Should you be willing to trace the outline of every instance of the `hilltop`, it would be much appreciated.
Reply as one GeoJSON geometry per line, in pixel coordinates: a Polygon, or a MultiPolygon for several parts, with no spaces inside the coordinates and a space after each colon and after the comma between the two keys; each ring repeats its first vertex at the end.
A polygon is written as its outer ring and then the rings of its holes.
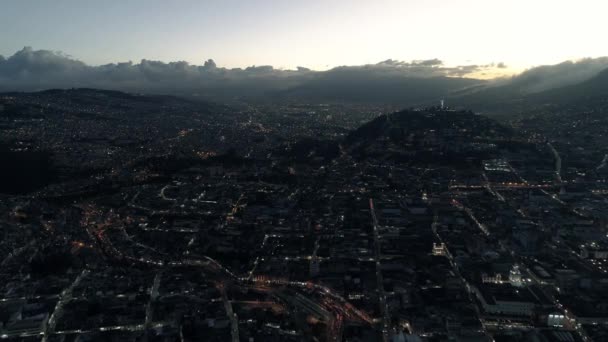
{"type": "Polygon", "coordinates": [[[443,110],[438,108],[429,108],[422,110],[407,110],[380,116],[350,133],[345,140],[345,144],[353,154],[360,157],[371,157],[385,159],[408,160],[414,163],[420,162],[443,163],[463,165],[472,162],[478,162],[484,158],[488,158],[497,152],[497,143],[515,138],[514,131],[489,118],[466,111],[443,110]]]}

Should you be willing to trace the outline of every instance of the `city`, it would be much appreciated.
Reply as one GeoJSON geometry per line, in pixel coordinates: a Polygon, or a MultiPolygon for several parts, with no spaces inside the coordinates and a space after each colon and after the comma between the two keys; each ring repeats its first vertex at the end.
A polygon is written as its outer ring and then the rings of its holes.
{"type": "Polygon", "coordinates": [[[237,110],[178,100],[85,89],[3,96],[3,142],[7,157],[42,151],[50,155],[53,178],[27,196],[18,193],[2,196],[2,317],[2,339],[15,340],[70,341],[77,337],[119,340],[229,340],[426,341],[444,340],[515,341],[534,335],[549,341],[564,338],[576,341],[602,340],[607,335],[605,297],[608,274],[606,177],[600,156],[581,154],[586,138],[567,149],[564,140],[549,141],[534,125],[518,122],[516,128],[473,113],[439,106],[380,114],[387,109],[361,106],[359,118],[352,107],[335,105],[321,107],[303,104],[275,108],[282,116],[281,124],[272,123],[268,109],[249,107],[237,110]],[[162,117],[146,107],[150,103],[161,104],[162,117]],[[149,112],[142,126],[140,117],[124,113],[149,112]],[[336,126],[322,124],[330,114],[336,126]],[[30,113],[15,118],[10,112],[30,113]]]}
{"type": "Polygon", "coordinates": [[[608,51],[605,44],[607,1],[503,0],[288,0],[128,0],[64,0],[42,1],[4,0],[0,3],[0,342],[608,342],[608,51]]]}

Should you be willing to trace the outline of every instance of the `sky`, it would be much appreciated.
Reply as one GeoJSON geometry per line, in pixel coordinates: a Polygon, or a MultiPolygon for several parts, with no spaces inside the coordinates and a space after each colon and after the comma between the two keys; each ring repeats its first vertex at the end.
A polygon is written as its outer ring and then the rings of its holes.
{"type": "Polygon", "coordinates": [[[432,0],[127,0],[0,0],[0,55],[9,56],[26,46],[62,52],[91,65],[146,59],[164,61],[186,61],[192,64],[201,64],[208,59],[214,59],[218,65],[231,68],[255,65],[272,65],[276,68],[292,69],[299,66],[322,70],[342,65],[357,65],[375,63],[388,59],[401,60],[423,60],[438,58],[448,65],[485,64],[503,62],[513,71],[545,64],[555,64],[565,60],[608,55],[608,47],[605,43],[605,15],[608,11],[608,1],[602,0],[432,0]]]}

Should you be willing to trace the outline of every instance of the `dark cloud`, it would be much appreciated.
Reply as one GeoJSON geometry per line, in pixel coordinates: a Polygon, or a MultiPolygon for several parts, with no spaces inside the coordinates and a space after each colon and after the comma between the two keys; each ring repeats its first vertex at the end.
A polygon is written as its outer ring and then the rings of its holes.
{"type": "Polygon", "coordinates": [[[251,66],[246,68],[245,71],[249,72],[250,73],[264,73],[269,74],[273,73],[274,69],[273,66],[267,65],[263,66],[251,66]]]}
{"type": "Polygon", "coordinates": [[[602,57],[598,58],[587,58],[575,61],[568,61],[554,65],[541,66],[529,69],[509,80],[513,86],[519,87],[520,91],[529,93],[538,92],[558,87],[561,87],[582,82],[591,78],[603,70],[608,69],[608,57],[602,57]]]}
{"type": "Polygon", "coordinates": [[[427,66],[438,66],[443,65],[443,62],[440,60],[435,58],[435,59],[426,60],[416,61],[412,62],[416,65],[427,66]]]}
{"type": "Polygon", "coordinates": [[[378,63],[375,65],[381,66],[404,67],[435,67],[444,65],[442,61],[436,58],[435,59],[423,60],[415,60],[411,62],[402,61],[390,59],[378,63]]]}
{"type": "Polygon", "coordinates": [[[218,67],[213,59],[208,59],[210,60],[205,61],[203,67],[203,69],[208,70],[216,69],[218,67]]]}
{"type": "Polygon", "coordinates": [[[3,59],[0,70],[3,75],[8,75],[14,77],[26,77],[31,74],[46,75],[56,73],[60,73],[70,75],[74,73],[84,72],[87,66],[83,63],[69,58],[63,54],[44,50],[35,51],[28,47],[26,47],[7,59],[3,59]]]}
{"type": "Polygon", "coordinates": [[[461,77],[474,73],[476,73],[489,68],[489,66],[469,65],[465,65],[467,66],[460,66],[453,68],[447,68],[446,71],[447,72],[449,76],[461,77]]]}
{"type": "Polygon", "coordinates": [[[495,65],[482,65],[446,66],[440,59],[418,60],[410,62],[389,59],[378,63],[362,66],[346,67],[342,67],[343,69],[356,70],[365,69],[371,74],[389,76],[398,76],[422,78],[437,77],[465,77],[479,73],[487,69],[494,69],[495,65]]]}
{"type": "Polygon", "coordinates": [[[476,70],[472,66],[456,67],[445,67],[440,59],[419,60],[408,62],[389,59],[379,63],[360,66],[338,67],[325,72],[316,72],[300,66],[295,70],[280,70],[267,65],[230,69],[218,67],[214,60],[209,59],[199,66],[180,61],[168,63],[144,59],[138,63],[128,62],[114,63],[98,66],[89,66],[62,53],[45,50],[37,50],[27,47],[6,58],[0,58],[0,90],[37,90],[49,88],[93,87],[131,91],[214,94],[218,93],[234,95],[247,94],[285,89],[301,84],[313,79],[356,73],[359,80],[387,77],[408,77],[423,78],[451,76],[460,77],[476,70]],[[230,92],[235,89],[239,91],[230,92]]]}
{"type": "Polygon", "coordinates": [[[254,66],[244,69],[234,69],[218,68],[214,60],[206,60],[202,66],[191,65],[187,62],[181,61],[167,63],[145,59],[137,64],[130,62],[114,63],[98,66],[89,66],[64,54],[45,50],[36,50],[26,47],[7,59],[0,58],[0,91],[24,90],[28,91],[52,88],[91,87],[131,91],[185,93],[211,93],[231,81],[231,86],[240,82],[244,86],[254,79],[260,82],[260,88],[281,86],[278,81],[293,74],[303,74],[302,71],[279,71],[270,66],[254,66]]]}
{"type": "Polygon", "coordinates": [[[504,69],[508,67],[507,66],[504,62],[500,62],[496,64],[496,67],[500,69],[504,69]]]}
{"type": "MultiPolygon", "coordinates": [[[[383,67],[393,67],[397,68],[402,67],[408,67],[412,64],[404,61],[400,61],[391,59],[387,59],[387,60],[377,63],[376,66],[383,67]]],[[[368,65],[368,67],[372,67],[372,65],[368,65]]]]}

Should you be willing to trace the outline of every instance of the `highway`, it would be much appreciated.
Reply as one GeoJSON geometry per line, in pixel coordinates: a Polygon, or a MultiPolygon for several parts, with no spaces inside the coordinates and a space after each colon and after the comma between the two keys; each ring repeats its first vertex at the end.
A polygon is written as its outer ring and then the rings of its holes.
{"type": "Polygon", "coordinates": [[[327,338],[328,342],[340,342],[342,341],[343,329],[343,318],[341,314],[338,314],[328,322],[328,329],[327,338]]]}

